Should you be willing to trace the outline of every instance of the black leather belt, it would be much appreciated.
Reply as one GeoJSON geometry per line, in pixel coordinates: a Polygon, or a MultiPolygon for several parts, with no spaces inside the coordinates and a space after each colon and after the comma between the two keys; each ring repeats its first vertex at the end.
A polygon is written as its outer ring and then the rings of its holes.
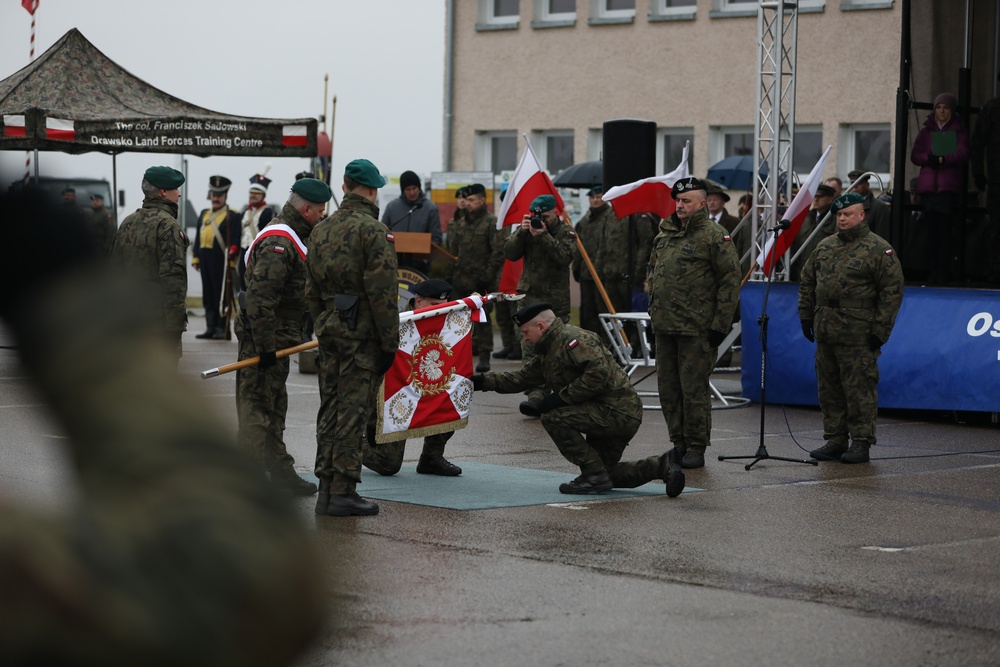
{"type": "Polygon", "coordinates": [[[820,306],[826,306],[836,308],[853,308],[868,309],[876,307],[874,300],[856,299],[822,299],[818,301],[820,306]]]}

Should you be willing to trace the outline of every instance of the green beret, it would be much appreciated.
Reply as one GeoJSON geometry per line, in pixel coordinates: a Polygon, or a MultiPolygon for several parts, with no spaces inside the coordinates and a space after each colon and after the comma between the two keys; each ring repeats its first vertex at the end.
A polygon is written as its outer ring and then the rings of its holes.
{"type": "Polygon", "coordinates": [[[91,199],[99,199],[103,201],[104,201],[104,195],[100,193],[94,193],[90,195],[91,199]]]}
{"type": "Polygon", "coordinates": [[[831,212],[836,213],[843,209],[856,204],[864,204],[865,198],[857,193],[851,192],[851,193],[844,194],[835,199],[831,207],[831,212]]]}
{"type": "Polygon", "coordinates": [[[556,206],[556,199],[551,195],[542,195],[535,198],[530,205],[530,211],[540,213],[553,210],[556,206]]]}
{"type": "Polygon", "coordinates": [[[365,159],[356,159],[347,164],[345,171],[345,175],[354,181],[367,187],[378,188],[385,186],[386,181],[377,168],[373,163],[365,159]]]}
{"type": "Polygon", "coordinates": [[[513,314],[512,318],[517,326],[521,326],[528,323],[544,311],[553,309],[552,304],[547,302],[540,302],[522,308],[513,314]]]}
{"type": "Polygon", "coordinates": [[[171,190],[179,188],[185,181],[183,174],[179,171],[170,167],[164,166],[149,167],[144,174],[144,179],[154,186],[164,190],[171,190]]]}
{"type": "Polygon", "coordinates": [[[332,196],[331,188],[324,182],[318,179],[312,178],[303,178],[295,181],[290,190],[308,201],[314,203],[324,204],[330,200],[332,196]]]}
{"type": "Polygon", "coordinates": [[[603,194],[604,190],[603,185],[596,185],[588,190],[587,194],[589,198],[590,197],[597,195],[603,194]]]}

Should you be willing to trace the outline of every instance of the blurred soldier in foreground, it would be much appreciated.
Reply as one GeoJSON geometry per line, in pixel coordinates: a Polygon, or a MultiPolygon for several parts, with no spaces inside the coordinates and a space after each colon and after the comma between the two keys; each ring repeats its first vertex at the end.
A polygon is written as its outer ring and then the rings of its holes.
{"type": "MultiPolygon", "coordinates": [[[[375,440],[375,426],[370,426],[366,437],[367,443],[363,455],[363,465],[382,475],[390,476],[399,472],[403,461],[406,439],[377,444],[375,440]]],[[[416,469],[416,473],[443,476],[459,476],[463,470],[443,457],[446,443],[454,434],[453,430],[424,437],[423,447],[416,469]]],[[[435,306],[448,302],[452,297],[452,286],[443,279],[431,279],[415,285],[412,290],[415,295],[407,309],[413,310],[435,306]]],[[[376,410],[381,408],[376,404],[376,410]]]]}
{"type": "Polygon", "coordinates": [[[93,193],[91,197],[91,209],[87,215],[88,229],[92,237],[105,256],[110,255],[118,229],[117,222],[112,216],[111,211],[105,206],[104,197],[99,193],[93,193]]]}
{"type": "Polygon", "coordinates": [[[279,216],[257,234],[246,252],[246,291],[241,303],[242,312],[237,324],[240,361],[260,355],[260,363],[237,371],[236,399],[239,421],[238,442],[242,450],[259,462],[270,475],[271,482],[298,495],[311,495],[316,492],[316,485],[299,477],[293,468],[294,460],[288,453],[283,438],[288,401],[286,386],[290,363],[289,357],[276,358],[277,350],[300,344],[305,338],[304,331],[308,310],[305,298],[306,264],[306,241],[314,227],[324,216],[326,203],[331,197],[330,187],[318,179],[300,179],[293,184],[290,195],[279,216]]]}
{"type": "Polygon", "coordinates": [[[656,343],[656,365],[659,398],[671,441],[683,454],[682,465],[686,468],[704,467],[704,454],[711,440],[711,399],[709,377],[716,363],[718,347],[731,329],[737,307],[741,277],[739,258],[727,231],[707,218],[706,185],[696,177],[677,180],[671,192],[677,204],[676,212],[661,222],[650,259],[652,271],[649,281],[649,310],[656,343]]]}
{"type": "Polygon", "coordinates": [[[142,207],[124,220],[116,236],[111,256],[115,265],[137,284],[146,286],[155,290],[153,298],[160,308],[161,316],[159,326],[166,341],[173,347],[176,359],[182,356],[181,337],[187,326],[186,294],[187,290],[187,273],[185,263],[188,240],[177,220],[179,188],[185,181],[181,172],[166,166],[147,168],[141,186],[144,196],[142,207]]]}
{"type": "Polygon", "coordinates": [[[874,445],[877,410],[878,359],[882,347],[888,340],[902,301],[903,272],[892,248],[884,239],[868,230],[863,195],[850,193],[837,198],[831,207],[836,217],[837,234],[823,239],[810,256],[802,271],[798,307],[803,333],[810,342],[816,341],[815,361],[820,405],[823,414],[825,446],[810,452],[812,458],[853,463],[869,462],[869,447],[874,445]]]}
{"type": "Polygon", "coordinates": [[[24,365],[68,438],[58,441],[66,446],[80,495],[61,513],[43,514],[5,504],[0,515],[0,665],[203,666],[289,665],[320,628],[325,603],[318,562],[293,510],[266,486],[190,389],[173,373],[174,359],[161,348],[158,309],[136,283],[96,273],[82,222],[62,219],[29,194],[23,200],[0,202],[0,224],[4,237],[22,250],[0,268],[6,288],[0,298],[0,315],[18,341],[24,365]]]}
{"type": "Polygon", "coordinates": [[[476,390],[513,393],[544,384],[554,390],[540,402],[541,423],[564,457],[580,468],[581,476],[560,486],[560,492],[567,494],[593,494],[616,488],[633,488],[654,480],[665,480],[667,496],[675,497],[683,491],[685,480],[680,464],[680,452],[675,448],[661,455],[626,463],[620,462],[625,449],[641,424],[642,404],[628,377],[604,346],[597,334],[562,322],[546,302],[521,308],[513,317],[526,338],[534,345],[535,355],[517,372],[476,375],[471,379],[476,390]]]}
{"type": "Polygon", "coordinates": [[[308,243],[306,297],[319,342],[319,382],[321,402],[317,419],[317,451],[315,471],[320,483],[315,514],[341,516],[378,514],[378,505],[357,495],[356,486],[361,480],[363,443],[366,426],[373,411],[380,381],[393,362],[398,348],[399,325],[397,267],[392,235],[378,219],[377,190],[386,184],[377,167],[366,159],[357,159],[346,165],[343,188],[345,195],[338,211],[315,226],[308,243]]]}

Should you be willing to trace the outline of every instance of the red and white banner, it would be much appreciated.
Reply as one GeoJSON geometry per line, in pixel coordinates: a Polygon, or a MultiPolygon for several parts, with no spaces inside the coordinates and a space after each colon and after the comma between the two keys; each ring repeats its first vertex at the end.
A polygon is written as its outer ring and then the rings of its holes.
{"type": "Polygon", "coordinates": [[[378,416],[376,442],[381,443],[452,431],[465,427],[472,404],[473,387],[470,379],[473,373],[472,334],[473,321],[485,321],[482,298],[474,295],[460,300],[401,314],[398,351],[393,365],[385,376],[379,392],[381,409],[378,416]]]}
{"type": "Polygon", "coordinates": [[[27,11],[33,16],[39,5],[39,0],[22,0],[21,4],[23,8],[27,11]]]}
{"type": "Polygon", "coordinates": [[[779,230],[769,238],[763,250],[757,258],[757,264],[765,275],[770,275],[776,262],[787,252],[798,233],[809,211],[818,187],[821,182],[825,164],[832,147],[830,144],[803,183],[795,197],[783,215],[783,220],[788,220],[790,224],[787,229],[779,230]]]}
{"type": "Polygon", "coordinates": [[[9,137],[26,137],[25,115],[3,115],[4,131],[4,136],[9,137]]]}
{"type": "Polygon", "coordinates": [[[282,146],[307,146],[307,126],[303,125],[285,125],[282,131],[282,146]]]}
{"type": "Polygon", "coordinates": [[[603,196],[603,200],[611,205],[619,220],[629,215],[645,213],[654,213],[662,218],[668,218],[676,209],[676,203],[671,194],[673,185],[679,180],[690,176],[688,165],[689,145],[685,144],[682,154],[681,162],[675,170],[663,176],[644,179],[631,183],[610,188],[603,196]]]}
{"type": "Polygon", "coordinates": [[[46,137],[53,140],[74,141],[75,139],[74,121],[50,117],[46,119],[46,137]]]}

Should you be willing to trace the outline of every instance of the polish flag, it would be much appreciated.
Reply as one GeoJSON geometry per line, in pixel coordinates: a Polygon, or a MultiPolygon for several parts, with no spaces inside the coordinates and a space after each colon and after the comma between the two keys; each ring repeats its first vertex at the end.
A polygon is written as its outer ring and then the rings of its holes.
{"type": "MultiPolygon", "coordinates": [[[[564,208],[564,203],[547,173],[542,169],[529,142],[525,136],[526,146],[502,202],[497,217],[497,229],[521,223],[525,214],[530,214],[530,204],[536,197],[548,194],[554,196],[556,203],[556,211],[561,213],[564,208]]],[[[523,269],[523,260],[512,261],[505,260],[498,289],[501,293],[514,294],[523,269]]]]}
{"type": "Polygon", "coordinates": [[[75,141],[74,121],[50,117],[46,119],[46,138],[54,140],[67,141],[75,141]]]}
{"type": "Polygon", "coordinates": [[[4,131],[4,136],[9,137],[26,137],[25,115],[3,115],[4,131]]]}
{"type": "Polygon", "coordinates": [[[686,142],[683,150],[681,162],[675,170],[663,176],[644,179],[631,183],[610,188],[603,196],[603,200],[611,205],[618,219],[634,214],[653,213],[662,218],[667,218],[676,210],[676,204],[671,193],[676,181],[690,176],[688,165],[689,146],[686,142]]]}
{"type": "Polygon", "coordinates": [[[303,125],[285,125],[282,131],[282,145],[289,147],[303,147],[307,145],[307,126],[303,125]]]}
{"type": "Polygon", "coordinates": [[[811,171],[795,197],[783,215],[783,220],[789,221],[789,226],[785,229],[780,229],[770,237],[756,262],[766,276],[770,276],[776,262],[787,252],[798,233],[809,211],[818,186],[821,182],[825,164],[832,147],[830,144],[811,171]]]}

